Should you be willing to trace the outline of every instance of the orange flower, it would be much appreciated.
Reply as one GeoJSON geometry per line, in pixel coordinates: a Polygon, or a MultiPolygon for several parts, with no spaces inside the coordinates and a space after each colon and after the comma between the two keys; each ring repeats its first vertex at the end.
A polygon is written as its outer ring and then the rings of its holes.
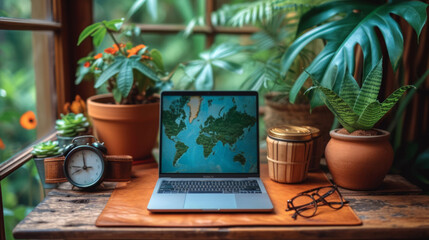
{"type": "Polygon", "coordinates": [[[94,56],[94,59],[98,59],[102,57],[102,53],[98,53],[98,54],[94,56]]]}
{"type": "Polygon", "coordinates": [[[78,95],[77,96],[76,94],[75,99],[71,104],[68,102],[65,103],[63,107],[63,113],[66,114],[70,113],[71,112],[76,114],[80,113],[84,113],[85,115],[86,109],[86,105],[82,98],[78,95]]]}
{"type": "Polygon", "coordinates": [[[22,115],[20,119],[20,123],[23,128],[30,130],[36,128],[37,124],[36,116],[35,116],[34,112],[30,111],[28,111],[22,115]]]}
{"type": "Polygon", "coordinates": [[[0,149],[4,150],[5,149],[5,145],[1,138],[0,139],[0,149]]]}
{"type": "Polygon", "coordinates": [[[86,68],[90,67],[90,61],[89,63],[88,61],[84,63],[84,67],[86,68]]]}
{"type": "Polygon", "coordinates": [[[141,59],[145,59],[152,60],[152,57],[146,55],[142,55],[141,58],[141,59]]]}
{"type": "Polygon", "coordinates": [[[63,112],[64,114],[68,114],[70,111],[70,103],[68,102],[66,102],[63,107],[63,112]]]}
{"type": "Polygon", "coordinates": [[[77,95],[76,94],[75,99],[72,103],[70,108],[72,112],[76,114],[81,113],[85,113],[86,109],[86,107],[85,103],[79,95],[77,95]]]}
{"type": "Polygon", "coordinates": [[[146,47],[144,44],[139,44],[141,45],[136,45],[138,46],[134,47],[129,50],[127,50],[128,54],[127,58],[128,57],[135,55],[142,49],[146,47]]]}
{"type": "Polygon", "coordinates": [[[109,47],[111,48],[107,48],[103,51],[108,54],[113,54],[111,55],[115,54],[118,50],[117,46],[116,49],[113,47],[109,47]]]}
{"type": "MultiPolygon", "coordinates": [[[[113,46],[112,46],[115,50],[119,50],[118,46],[116,45],[118,44],[113,44],[113,46]]],[[[121,43],[119,45],[120,48],[124,48],[127,46],[125,44],[121,43]]]]}

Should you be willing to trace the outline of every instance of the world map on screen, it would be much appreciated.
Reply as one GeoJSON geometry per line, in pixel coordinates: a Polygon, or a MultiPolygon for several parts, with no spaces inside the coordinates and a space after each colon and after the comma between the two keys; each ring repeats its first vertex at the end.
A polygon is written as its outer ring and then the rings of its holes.
{"type": "Polygon", "coordinates": [[[164,96],[163,101],[161,130],[162,138],[162,173],[257,173],[257,168],[257,114],[255,104],[256,96],[164,96]]]}

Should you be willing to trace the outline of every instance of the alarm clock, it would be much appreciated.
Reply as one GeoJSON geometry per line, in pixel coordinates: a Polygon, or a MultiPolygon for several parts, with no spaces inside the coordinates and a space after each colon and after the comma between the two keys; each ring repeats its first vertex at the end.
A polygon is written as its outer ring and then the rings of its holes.
{"type": "Polygon", "coordinates": [[[119,182],[129,181],[131,177],[132,157],[127,155],[107,155],[107,148],[92,135],[87,135],[74,138],[71,144],[65,147],[62,157],[47,158],[44,160],[45,170],[45,182],[48,183],[70,182],[74,186],[80,189],[94,189],[104,181],[119,182]]]}
{"type": "Polygon", "coordinates": [[[64,174],[67,180],[73,185],[80,188],[93,188],[100,184],[104,179],[106,163],[103,155],[107,154],[107,150],[103,143],[101,143],[93,136],[81,136],[73,139],[71,144],[65,147],[63,155],[65,156],[64,165],[64,174]],[[91,139],[95,140],[91,143],[91,139]]]}

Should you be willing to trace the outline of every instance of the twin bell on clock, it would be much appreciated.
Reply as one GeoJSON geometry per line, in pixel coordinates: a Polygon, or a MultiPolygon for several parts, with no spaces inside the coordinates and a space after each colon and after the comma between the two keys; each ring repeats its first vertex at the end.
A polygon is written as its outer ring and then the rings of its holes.
{"type": "Polygon", "coordinates": [[[75,137],[72,141],[72,143],[65,147],[62,157],[46,158],[44,162],[45,168],[45,183],[51,183],[70,182],[72,185],[81,189],[95,189],[98,185],[104,181],[111,182],[124,182],[129,181],[131,177],[132,157],[127,155],[107,155],[107,148],[92,135],[75,137]]]}

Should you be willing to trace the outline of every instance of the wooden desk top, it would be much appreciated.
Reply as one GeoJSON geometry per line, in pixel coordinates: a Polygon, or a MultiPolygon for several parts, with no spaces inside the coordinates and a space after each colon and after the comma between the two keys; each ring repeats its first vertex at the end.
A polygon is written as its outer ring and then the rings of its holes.
{"type": "Polygon", "coordinates": [[[114,184],[105,184],[105,190],[92,193],[76,191],[71,190],[71,185],[67,183],[62,184],[58,189],[52,190],[44,200],[22,221],[16,226],[13,232],[14,237],[18,239],[52,239],[56,238],[69,239],[144,239],[148,238],[165,239],[253,239],[429,239],[429,196],[420,194],[421,190],[409,183],[399,175],[388,175],[385,180],[384,184],[380,190],[367,192],[359,192],[342,189],[341,191],[345,199],[350,200],[350,205],[363,222],[362,226],[332,227],[298,227],[294,226],[282,227],[240,227],[218,228],[160,228],[134,227],[101,228],[94,226],[95,222],[108,200],[114,188],[114,184]]]}

